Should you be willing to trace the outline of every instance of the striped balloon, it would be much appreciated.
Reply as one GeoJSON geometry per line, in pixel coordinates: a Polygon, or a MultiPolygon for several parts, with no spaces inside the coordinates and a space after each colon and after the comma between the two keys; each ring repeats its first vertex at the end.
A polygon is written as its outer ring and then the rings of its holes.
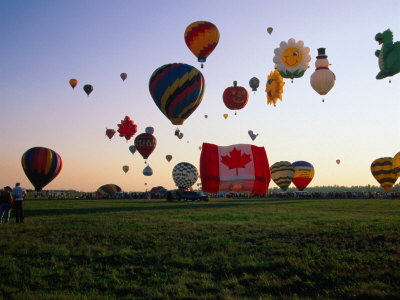
{"type": "Polygon", "coordinates": [[[204,63],[206,59],[216,47],[218,43],[219,39],[219,32],[217,27],[213,24],[209,22],[205,21],[198,21],[191,24],[186,28],[184,36],[186,44],[192,53],[197,57],[199,62],[204,63]]]}
{"type": "Polygon", "coordinates": [[[398,176],[396,174],[393,167],[393,158],[389,157],[382,157],[384,158],[379,158],[373,161],[370,168],[373,176],[387,192],[390,191],[390,190],[396,181],[398,176]]]}
{"type": "Polygon", "coordinates": [[[272,181],[273,180],[283,191],[286,191],[293,179],[294,175],[294,168],[290,162],[286,161],[275,162],[270,168],[272,181]]]}
{"type": "Polygon", "coordinates": [[[97,196],[98,195],[112,195],[116,193],[117,192],[121,192],[121,188],[118,186],[114,184],[107,184],[102,186],[96,191],[97,196]]]}
{"type": "Polygon", "coordinates": [[[201,102],[203,98],[205,87],[205,83],[204,78],[200,71],[192,66],[180,63],[174,63],[162,66],[154,71],[149,81],[149,87],[150,93],[155,103],[164,115],[175,125],[182,125],[185,120],[194,112],[201,102]]]}
{"type": "Polygon", "coordinates": [[[60,172],[62,168],[62,160],[59,154],[52,150],[44,147],[33,147],[25,152],[22,157],[21,162],[23,169],[26,175],[35,188],[36,191],[41,191],[43,187],[52,181],[60,172]]]}
{"type": "Polygon", "coordinates": [[[157,140],[156,139],[153,135],[146,133],[142,133],[136,137],[134,143],[137,150],[142,156],[146,160],[154,150],[157,144],[157,140]]]}
{"type": "Polygon", "coordinates": [[[294,185],[298,188],[299,191],[303,191],[308,185],[312,180],[314,176],[314,168],[312,164],[308,162],[304,161],[297,161],[293,163],[292,164],[294,168],[294,176],[292,181],[294,185]]]}

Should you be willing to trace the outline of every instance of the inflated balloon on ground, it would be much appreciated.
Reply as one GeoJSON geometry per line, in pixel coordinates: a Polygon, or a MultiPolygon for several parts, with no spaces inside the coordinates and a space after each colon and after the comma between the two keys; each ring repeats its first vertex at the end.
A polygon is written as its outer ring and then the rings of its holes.
{"type": "Polygon", "coordinates": [[[181,189],[186,189],[191,187],[197,180],[199,176],[199,174],[197,168],[193,165],[187,162],[181,162],[176,165],[173,169],[172,174],[173,179],[177,187],[181,189]]]}
{"type": "Polygon", "coordinates": [[[270,168],[271,170],[271,177],[274,182],[284,191],[286,191],[293,179],[294,175],[294,168],[292,164],[290,162],[286,161],[275,162],[270,168]]]}

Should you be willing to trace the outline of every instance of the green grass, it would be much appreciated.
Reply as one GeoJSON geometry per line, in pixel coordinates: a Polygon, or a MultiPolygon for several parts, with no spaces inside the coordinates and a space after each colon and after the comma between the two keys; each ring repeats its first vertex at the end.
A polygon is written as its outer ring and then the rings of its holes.
{"type": "Polygon", "coordinates": [[[272,199],[212,199],[207,203],[169,203],[163,200],[25,200],[25,224],[15,224],[14,218],[8,226],[0,225],[0,291],[5,299],[216,299],[282,299],[393,298],[400,298],[400,200],[368,199],[301,200],[293,199],[276,200],[272,199]]]}

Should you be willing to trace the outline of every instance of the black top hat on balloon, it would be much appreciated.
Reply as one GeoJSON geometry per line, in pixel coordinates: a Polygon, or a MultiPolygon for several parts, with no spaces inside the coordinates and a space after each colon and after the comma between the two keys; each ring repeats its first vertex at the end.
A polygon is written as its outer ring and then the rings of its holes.
{"type": "Polygon", "coordinates": [[[326,48],[319,48],[317,49],[318,51],[318,56],[315,58],[320,59],[327,58],[327,55],[325,53],[326,48]]]}

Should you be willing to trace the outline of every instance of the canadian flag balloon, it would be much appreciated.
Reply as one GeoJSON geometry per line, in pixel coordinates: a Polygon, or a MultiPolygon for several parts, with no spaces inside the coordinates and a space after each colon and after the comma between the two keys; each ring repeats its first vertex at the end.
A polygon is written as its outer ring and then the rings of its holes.
{"type": "Polygon", "coordinates": [[[232,191],[239,192],[249,192],[253,194],[266,194],[271,178],[270,170],[267,155],[264,147],[259,147],[248,144],[239,144],[227,146],[219,146],[207,143],[203,143],[200,159],[200,174],[203,192],[216,193],[223,191],[228,192],[232,191]]]}

